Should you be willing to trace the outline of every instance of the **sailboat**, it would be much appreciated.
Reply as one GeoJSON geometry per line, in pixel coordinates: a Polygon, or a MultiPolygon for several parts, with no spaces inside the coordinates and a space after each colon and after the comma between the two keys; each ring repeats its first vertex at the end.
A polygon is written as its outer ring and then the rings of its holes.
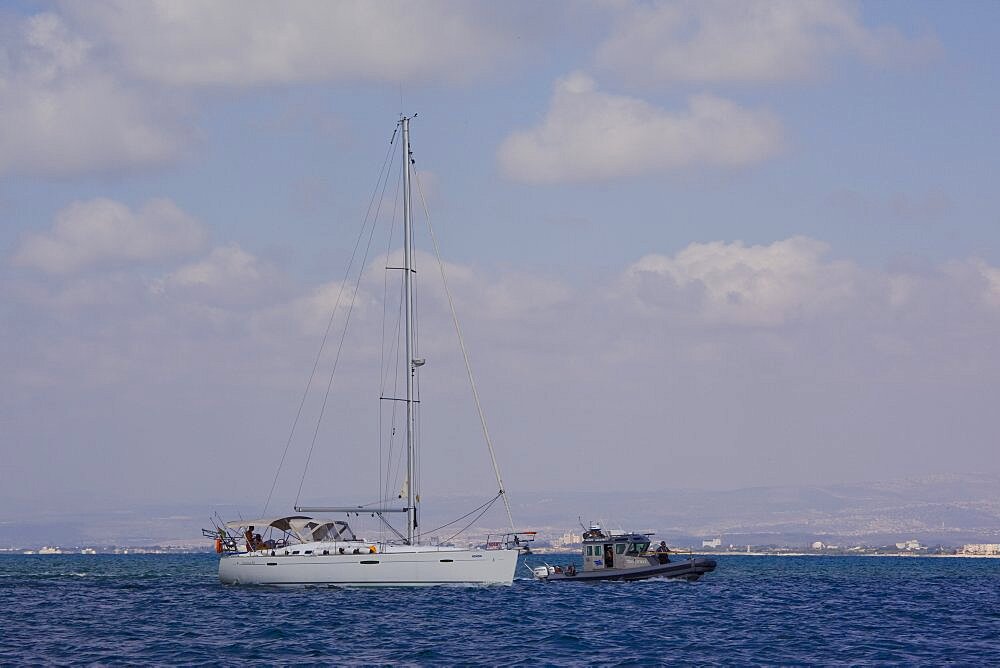
{"type": "MultiPolygon", "coordinates": [[[[417,377],[425,361],[416,354],[413,223],[412,219],[410,117],[402,116],[398,123],[402,144],[403,267],[402,315],[404,330],[405,397],[399,398],[405,406],[405,478],[396,504],[382,499],[375,505],[309,507],[295,505],[296,515],[239,520],[217,524],[213,530],[205,530],[205,535],[215,538],[215,550],[220,554],[219,579],[226,584],[347,587],[511,584],[520,549],[533,539],[534,532],[516,532],[484,419],[482,424],[499,490],[494,500],[503,498],[511,531],[488,536],[481,544],[467,547],[444,544],[424,544],[417,526],[419,497],[415,483],[417,377]],[[395,536],[371,541],[357,536],[346,520],[331,520],[321,516],[362,514],[380,518],[395,536]],[[385,515],[403,515],[406,531],[396,530],[385,515]]],[[[456,327],[468,369],[468,361],[456,318],[456,327]]],[[[479,408],[478,394],[472,382],[473,393],[479,408]]]]}

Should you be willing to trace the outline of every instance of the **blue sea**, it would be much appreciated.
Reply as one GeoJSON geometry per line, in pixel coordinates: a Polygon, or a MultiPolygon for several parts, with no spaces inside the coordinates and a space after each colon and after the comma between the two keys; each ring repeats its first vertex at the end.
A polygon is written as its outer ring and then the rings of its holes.
{"type": "MultiPolygon", "coordinates": [[[[696,583],[661,580],[628,583],[548,584],[533,581],[523,564],[512,587],[347,590],[331,589],[284,590],[223,586],[217,580],[215,555],[0,556],[0,664],[330,664],[489,665],[778,664],[1000,664],[1000,559],[721,556],[717,571],[696,583]]],[[[573,562],[574,556],[531,556],[526,565],[573,562]]]]}

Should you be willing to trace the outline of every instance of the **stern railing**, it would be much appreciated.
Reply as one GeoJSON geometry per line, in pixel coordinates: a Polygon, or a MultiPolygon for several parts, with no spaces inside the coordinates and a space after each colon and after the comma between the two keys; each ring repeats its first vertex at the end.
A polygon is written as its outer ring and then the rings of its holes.
{"type": "Polygon", "coordinates": [[[512,532],[493,534],[488,534],[486,540],[484,547],[487,550],[516,549],[530,551],[529,544],[534,541],[537,534],[537,531],[522,531],[520,532],[512,532]]]}

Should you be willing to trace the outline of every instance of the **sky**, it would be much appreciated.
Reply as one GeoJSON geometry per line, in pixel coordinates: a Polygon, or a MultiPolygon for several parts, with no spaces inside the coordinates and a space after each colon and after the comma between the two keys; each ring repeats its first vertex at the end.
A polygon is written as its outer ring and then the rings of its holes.
{"type": "MultiPolygon", "coordinates": [[[[452,2],[108,2],[6,2],[0,9],[0,495],[8,507],[101,508],[148,502],[263,504],[289,439],[273,502],[286,509],[303,481],[303,501],[325,505],[366,501],[378,492],[378,336],[386,249],[366,259],[339,375],[304,479],[302,473],[320,405],[310,398],[291,440],[290,430],[397,120],[412,114],[415,166],[435,227],[508,493],[826,484],[953,473],[1000,473],[996,397],[1000,388],[1000,5],[994,2],[452,2]]],[[[424,224],[420,222],[421,354],[422,496],[492,494],[496,487],[424,224]]],[[[321,357],[320,392],[332,359],[321,357]]]]}

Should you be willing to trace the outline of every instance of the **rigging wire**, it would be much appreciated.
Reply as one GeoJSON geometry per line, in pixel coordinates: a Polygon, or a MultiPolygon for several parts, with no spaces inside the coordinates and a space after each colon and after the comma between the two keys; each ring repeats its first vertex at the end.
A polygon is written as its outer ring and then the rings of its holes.
{"type": "Polygon", "coordinates": [[[472,370],[469,357],[451,293],[444,270],[444,266],[439,247],[420,182],[419,176],[415,174],[418,192],[440,271],[445,292],[458,338],[475,403],[480,419],[482,430],[489,452],[499,489],[498,496],[502,497],[512,532],[515,531],[509,500],[505,491],[489,431],[472,370]]]}
{"type": "Polygon", "coordinates": [[[383,536],[385,532],[385,528],[387,528],[403,542],[406,540],[405,536],[400,532],[386,519],[382,513],[374,513],[381,520],[380,527],[380,532],[383,536]]]}
{"type": "MultiPolygon", "coordinates": [[[[398,125],[393,134],[378,179],[353,248],[349,264],[338,292],[337,299],[323,335],[320,346],[299,405],[264,507],[264,516],[271,501],[306,401],[332,330],[332,326],[340,307],[366,231],[368,237],[353,289],[329,379],[295,498],[295,505],[297,506],[315,447],[322,422],[329,400],[354,307],[356,302],[365,265],[372,247],[375,231],[385,196],[389,180],[386,168],[396,147],[395,140],[398,125]]],[[[470,522],[447,540],[451,540],[464,532],[476,522],[502,497],[511,529],[515,531],[510,506],[503,483],[472,370],[470,361],[450,289],[448,285],[443,262],[418,174],[414,171],[414,176],[436,256],[454,325],[459,341],[466,369],[499,489],[494,497],[468,513],[430,532],[419,532],[418,537],[422,534],[435,532],[453,525],[479,512],[470,522]]],[[[379,497],[389,497],[389,486],[392,479],[393,454],[396,431],[397,408],[394,400],[391,412],[391,423],[392,430],[386,451],[385,486],[380,492],[379,497]]],[[[380,392],[383,397],[387,379],[384,368],[386,354],[385,337],[387,314],[388,277],[384,281],[385,298],[383,303],[382,342],[379,361],[382,366],[380,392]]],[[[397,364],[400,356],[399,333],[403,302],[401,298],[396,324],[396,336],[388,352],[391,357],[394,351],[397,364]]],[[[397,212],[394,208],[386,252],[386,265],[390,253],[397,212]]],[[[381,469],[383,452],[382,433],[382,409],[380,400],[379,415],[379,461],[381,469]]],[[[414,474],[415,480],[408,480],[407,484],[413,486],[414,494],[419,488],[416,484],[420,477],[420,459],[418,454],[414,474]]],[[[393,377],[393,396],[397,395],[399,380],[398,364],[393,377]]],[[[418,331],[414,331],[414,356],[417,356],[418,331]]],[[[419,434],[419,412],[414,416],[417,426],[415,437],[419,434]]],[[[419,405],[419,379],[415,401],[419,405]]],[[[400,472],[398,468],[401,464],[397,461],[396,478],[400,472]]],[[[414,450],[419,454],[419,449],[416,442],[414,450]]],[[[389,528],[395,533],[400,534],[389,524],[389,528]]],[[[382,524],[388,524],[381,515],[382,524]]],[[[397,192],[400,187],[397,180],[397,192]]]]}
{"type": "MultiPolygon", "coordinates": [[[[461,521],[484,508],[489,508],[501,495],[499,493],[493,497],[464,515],[457,518],[447,523],[427,532],[427,533],[432,534],[457,523],[461,521]]],[[[456,535],[451,537],[453,538],[460,534],[454,534],[456,535]]]]}
{"type": "MultiPolygon", "coordinates": [[[[402,297],[403,293],[404,275],[400,272],[398,292],[400,296],[396,310],[394,334],[390,348],[390,353],[393,357],[393,365],[387,367],[392,371],[392,393],[390,397],[392,405],[390,413],[390,435],[386,455],[387,460],[384,470],[384,498],[387,502],[390,498],[390,489],[394,487],[394,481],[398,482],[399,478],[398,468],[401,464],[402,452],[396,462],[397,469],[394,475],[393,462],[397,431],[398,403],[395,399],[399,395],[400,370],[400,357],[402,353],[402,346],[400,342],[403,317],[404,302],[402,297]]],[[[388,305],[388,262],[389,248],[387,248],[386,274],[384,299],[388,305]]],[[[382,373],[383,382],[388,381],[388,373],[382,373]]],[[[385,397],[384,392],[379,396],[385,397]]],[[[380,439],[381,437],[381,423],[380,425],[380,439]]],[[[391,247],[391,238],[388,243],[391,247]]]]}
{"type": "MultiPolygon", "coordinates": [[[[350,321],[356,301],[360,284],[371,247],[378,218],[381,208],[388,182],[388,177],[385,168],[395,144],[390,143],[390,148],[383,165],[383,172],[385,176],[380,175],[379,180],[382,184],[381,193],[374,214],[370,217],[371,229],[368,235],[368,239],[353,290],[350,303],[347,309],[345,320],[330,376],[325,393],[296,495],[294,505],[298,505],[301,492],[309,467],[332,388],[335,375],[346,338],[350,321]]],[[[379,192],[378,182],[369,205],[368,213],[379,192]]],[[[337,302],[338,307],[347,277],[341,284],[337,302]]],[[[367,213],[365,224],[361,232],[368,226],[367,213]]],[[[334,318],[331,314],[331,323],[334,318]]],[[[351,268],[349,265],[348,276],[351,268]]]]}
{"type": "MultiPolygon", "coordinates": [[[[386,476],[386,500],[388,500],[390,488],[395,487],[394,482],[398,483],[400,478],[403,454],[401,447],[396,463],[395,475],[393,471],[393,459],[395,439],[397,433],[396,422],[398,415],[398,402],[394,399],[392,402],[390,442],[388,448],[387,463],[385,472],[386,476]]],[[[402,347],[399,343],[400,331],[402,327],[403,311],[403,300],[400,299],[396,320],[394,346],[394,363],[393,368],[398,370],[393,376],[393,398],[397,397],[399,392],[399,379],[400,357],[402,353],[402,347]]],[[[402,294],[402,286],[400,286],[400,294],[402,294]]],[[[400,282],[403,280],[401,275],[400,282]]]]}
{"type": "Polygon", "coordinates": [[[326,327],[306,385],[295,415],[292,426],[276,471],[261,516],[266,516],[268,507],[270,503],[284,464],[313,381],[320,362],[337,312],[339,308],[344,286],[350,274],[359,247],[364,234],[375,198],[378,193],[378,184],[382,180],[394,149],[395,130],[393,136],[379,172],[379,176],[355,243],[344,279],[341,283],[340,290],[326,327]]]}
{"type": "MultiPolygon", "coordinates": [[[[419,528],[419,521],[417,513],[417,507],[420,502],[420,495],[422,475],[421,465],[422,441],[422,420],[420,379],[421,375],[418,371],[414,376],[413,388],[414,392],[412,408],[414,426],[413,431],[413,457],[412,478],[409,482],[414,492],[414,528],[417,533],[416,539],[418,543],[423,532],[419,528]]],[[[413,358],[419,358],[420,324],[420,292],[417,288],[419,274],[417,253],[411,253],[413,321],[413,358]]],[[[411,151],[411,159],[406,166],[408,170],[414,162],[411,151]]],[[[411,373],[412,366],[407,365],[407,373],[411,373]]],[[[413,169],[413,177],[417,177],[416,169],[413,169]]]]}
{"type": "MultiPolygon", "coordinates": [[[[381,398],[385,396],[386,379],[385,375],[386,339],[386,324],[388,317],[389,290],[388,285],[389,270],[388,269],[393,237],[397,220],[401,175],[398,175],[396,185],[396,192],[393,199],[394,207],[386,242],[385,269],[383,273],[383,311],[381,323],[380,366],[380,397],[378,411],[378,429],[379,451],[377,475],[379,482],[379,500],[386,500],[388,493],[388,474],[382,472],[387,472],[391,461],[391,452],[392,441],[390,437],[389,450],[385,454],[386,462],[383,468],[383,452],[385,448],[383,441],[383,402],[381,398]],[[383,475],[385,479],[383,485],[383,475]]],[[[391,425],[395,426],[395,402],[393,402],[391,425]]],[[[388,523],[383,520],[380,530],[380,537],[384,539],[384,525],[388,523]]],[[[399,128],[397,124],[393,134],[393,141],[399,128]]],[[[397,341],[398,339],[398,319],[397,321],[397,341]]]]}
{"type": "Polygon", "coordinates": [[[298,505],[302,487],[309,468],[321,425],[332,389],[335,375],[340,359],[357,296],[364,271],[364,265],[367,260],[375,230],[375,226],[373,222],[365,252],[352,293],[351,300],[347,310],[344,326],[338,346],[333,365],[309,449],[298,488],[294,505],[298,505]]]}
{"type": "MultiPolygon", "coordinates": [[[[400,342],[400,334],[402,326],[404,303],[402,297],[404,275],[400,274],[398,291],[400,296],[396,310],[395,324],[393,329],[394,335],[389,349],[394,362],[386,367],[392,371],[392,392],[389,397],[392,405],[389,424],[390,429],[388,445],[386,449],[386,464],[384,470],[384,500],[388,501],[390,497],[390,489],[394,486],[393,481],[398,481],[398,470],[393,474],[393,458],[395,454],[395,447],[397,431],[398,404],[399,382],[400,356],[402,352],[402,346],[400,342]]],[[[388,284],[386,280],[385,300],[388,304],[388,284]]],[[[388,373],[383,373],[383,382],[388,382],[388,373]]],[[[380,397],[385,397],[384,390],[380,397]]],[[[396,466],[400,466],[398,458],[396,466]]],[[[380,424],[380,439],[381,437],[381,422],[380,424]]],[[[387,270],[389,269],[387,259],[387,270]]],[[[382,403],[380,399],[380,408],[382,403]]]]}
{"type": "Polygon", "coordinates": [[[500,491],[477,516],[461,529],[446,540],[446,542],[449,542],[467,530],[481,518],[485,515],[496,501],[496,500],[504,495],[503,491],[500,491]]]}

